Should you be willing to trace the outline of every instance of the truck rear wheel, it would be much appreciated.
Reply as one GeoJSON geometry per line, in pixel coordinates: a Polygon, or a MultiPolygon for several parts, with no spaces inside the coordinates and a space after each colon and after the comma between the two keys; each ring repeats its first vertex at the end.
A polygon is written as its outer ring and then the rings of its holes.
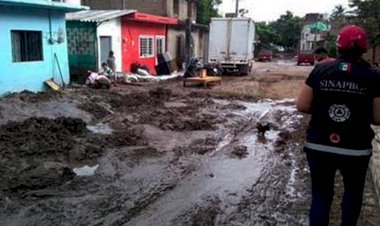
{"type": "Polygon", "coordinates": [[[245,65],[242,65],[238,66],[239,74],[242,75],[248,75],[250,68],[249,64],[245,65]]]}

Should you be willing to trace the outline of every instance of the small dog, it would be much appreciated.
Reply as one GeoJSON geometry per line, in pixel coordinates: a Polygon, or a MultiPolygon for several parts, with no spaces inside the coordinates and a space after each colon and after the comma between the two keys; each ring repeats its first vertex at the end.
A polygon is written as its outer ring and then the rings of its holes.
{"type": "Polygon", "coordinates": [[[264,136],[266,131],[270,130],[270,128],[269,124],[262,125],[264,124],[261,123],[257,123],[256,127],[258,131],[258,135],[260,135],[264,136]]]}

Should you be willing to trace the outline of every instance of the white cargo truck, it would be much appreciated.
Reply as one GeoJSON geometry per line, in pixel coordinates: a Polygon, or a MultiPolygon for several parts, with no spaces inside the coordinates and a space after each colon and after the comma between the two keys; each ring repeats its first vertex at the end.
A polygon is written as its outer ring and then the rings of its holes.
{"type": "Polygon", "coordinates": [[[245,75],[251,71],[254,50],[255,28],[253,20],[249,18],[212,18],[210,26],[208,63],[220,63],[223,69],[226,71],[236,72],[245,75]]]}

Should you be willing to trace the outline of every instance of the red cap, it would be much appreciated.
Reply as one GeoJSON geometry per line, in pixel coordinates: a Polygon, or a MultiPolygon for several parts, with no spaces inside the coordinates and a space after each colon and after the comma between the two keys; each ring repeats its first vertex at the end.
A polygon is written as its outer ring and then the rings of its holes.
{"type": "Polygon", "coordinates": [[[353,25],[345,25],[339,32],[336,42],[336,46],[340,49],[348,49],[354,47],[359,48],[363,53],[367,51],[367,38],[366,33],[363,28],[353,25]]]}

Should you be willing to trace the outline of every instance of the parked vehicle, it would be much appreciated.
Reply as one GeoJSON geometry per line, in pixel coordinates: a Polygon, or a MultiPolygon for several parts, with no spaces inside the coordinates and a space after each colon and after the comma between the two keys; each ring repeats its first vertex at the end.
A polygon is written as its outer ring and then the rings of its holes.
{"type": "Polygon", "coordinates": [[[266,61],[270,62],[271,61],[273,56],[273,52],[269,50],[265,50],[261,51],[258,55],[258,61],[264,62],[266,61]]]}
{"type": "Polygon", "coordinates": [[[223,73],[223,69],[219,63],[211,63],[204,65],[204,67],[207,71],[207,75],[210,76],[221,76],[223,73]]]}
{"type": "Polygon", "coordinates": [[[190,63],[186,71],[185,72],[185,77],[195,77],[199,75],[200,68],[201,69],[206,69],[206,75],[209,76],[221,76],[223,72],[223,69],[222,69],[220,64],[216,63],[211,63],[203,65],[199,60],[198,58],[192,58],[190,61],[190,63]]]}
{"type": "Polygon", "coordinates": [[[313,52],[300,52],[297,57],[297,65],[301,65],[302,63],[306,63],[312,65],[314,65],[314,61],[315,61],[313,52]]]}
{"type": "Polygon", "coordinates": [[[193,77],[198,76],[198,72],[203,66],[201,62],[200,62],[198,58],[192,58],[190,61],[189,66],[188,66],[186,71],[185,72],[184,76],[187,77],[193,77]]]}
{"type": "Polygon", "coordinates": [[[254,46],[255,26],[253,21],[249,18],[212,18],[210,26],[209,47],[209,63],[219,63],[225,72],[236,72],[245,75],[250,72],[252,65],[254,46]]]}

